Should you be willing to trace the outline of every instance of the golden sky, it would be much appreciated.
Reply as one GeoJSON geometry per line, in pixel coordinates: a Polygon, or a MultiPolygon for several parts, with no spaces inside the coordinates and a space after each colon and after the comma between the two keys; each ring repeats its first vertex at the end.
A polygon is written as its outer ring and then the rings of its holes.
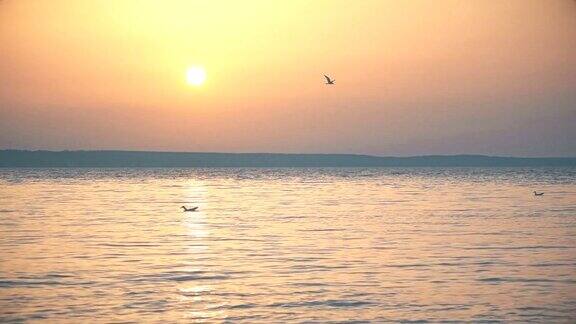
{"type": "Polygon", "coordinates": [[[571,0],[540,0],[272,1],[0,0],[0,148],[49,149],[122,149],[188,151],[361,153],[384,155],[447,154],[466,153],[531,156],[576,156],[576,2],[571,0]],[[196,87],[186,83],[186,70],[192,66],[203,66],[207,75],[206,83],[196,87]],[[336,86],[325,86],[323,73],[336,78],[336,86]]]}

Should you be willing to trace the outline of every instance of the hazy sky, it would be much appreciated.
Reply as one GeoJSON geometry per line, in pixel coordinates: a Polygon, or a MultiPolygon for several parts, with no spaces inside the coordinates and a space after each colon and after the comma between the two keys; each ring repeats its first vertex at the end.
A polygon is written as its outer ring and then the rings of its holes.
{"type": "Polygon", "coordinates": [[[194,1],[2,0],[0,4],[0,148],[45,149],[121,149],[187,151],[357,153],[388,155],[453,154],[468,153],[528,156],[576,156],[576,0],[492,0],[318,1],[194,1]],[[203,66],[207,74],[207,82],[197,88],[186,83],[186,70],[191,66],[203,66]],[[336,86],[324,86],[324,72],[336,79],[336,86]]]}

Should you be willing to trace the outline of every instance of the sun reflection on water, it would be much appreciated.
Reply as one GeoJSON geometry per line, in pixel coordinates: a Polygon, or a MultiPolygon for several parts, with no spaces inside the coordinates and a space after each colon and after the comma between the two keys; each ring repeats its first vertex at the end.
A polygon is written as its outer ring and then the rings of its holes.
{"type": "MultiPolygon", "coordinates": [[[[201,260],[206,258],[209,254],[209,240],[210,234],[209,225],[207,221],[207,211],[210,209],[206,199],[207,193],[207,187],[200,181],[195,181],[191,184],[187,184],[183,199],[188,204],[199,207],[197,212],[183,212],[182,224],[187,234],[186,242],[185,246],[188,256],[185,262],[184,272],[198,275],[200,279],[204,276],[210,276],[210,269],[202,264],[201,260]]],[[[180,296],[180,301],[186,304],[188,309],[183,317],[194,322],[201,322],[207,319],[219,318],[223,315],[221,310],[213,311],[214,306],[208,297],[213,293],[213,286],[205,284],[199,284],[197,280],[191,280],[180,283],[178,289],[180,296]]]]}

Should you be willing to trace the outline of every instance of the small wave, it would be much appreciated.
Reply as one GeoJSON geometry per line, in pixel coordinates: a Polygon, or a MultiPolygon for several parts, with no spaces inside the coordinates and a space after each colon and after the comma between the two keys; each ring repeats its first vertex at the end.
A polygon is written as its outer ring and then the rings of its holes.
{"type": "Polygon", "coordinates": [[[210,239],[213,241],[234,241],[253,242],[263,242],[266,241],[262,239],[258,239],[240,238],[232,238],[218,237],[214,237],[210,239]]]}
{"type": "Polygon", "coordinates": [[[206,271],[190,271],[188,272],[177,271],[173,272],[163,273],[155,275],[140,276],[136,278],[130,279],[130,281],[138,282],[161,281],[170,281],[181,282],[192,281],[215,280],[225,280],[230,278],[230,274],[213,274],[206,271]]]}
{"type": "Polygon", "coordinates": [[[477,281],[484,282],[492,282],[497,283],[501,282],[532,283],[559,283],[576,284],[576,280],[570,279],[558,279],[536,278],[516,278],[496,277],[491,277],[487,278],[482,278],[477,281]]]}
{"type": "Polygon", "coordinates": [[[576,266],[576,263],[556,263],[550,262],[552,263],[541,263],[531,264],[528,266],[537,267],[549,267],[568,266],[576,266]]]}
{"type": "Polygon", "coordinates": [[[323,287],[330,286],[330,285],[325,283],[311,282],[304,282],[300,283],[295,283],[291,284],[294,286],[301,287],[323,287]]]}
{"type": "Polygon", "coordinates": [[[207,276],[187,275],[189,276],[183,275],[185,276],[179,276],[168,278],[168,280],[181,282],[182,281],[189,281],[208,280],[220,280],[227,279],[230,277],[223,275],[211,275],[207,276]]]}
{"type": "Polygon", "coordinates": [[[275,307],[289,308],[298,307],[322,307],[345,308],[352,308],[369,306],[375,303],[367,301],[343,300],[328,300],[324,301],[311,301],[297,302],[279,303],[275,303],[268,306],[275,307]]]}
{"type": "Polygon", "coordinates": [[[219,305],[215,307],[209,308],[212,310],[239,310],[255,308],[259,306],[259,305],[252,303],[242,303],[240,304],[231,304],[233,305],[225,304],[219,305]]]}
{"type": "Polygon", "coordinates": [[[406,268],[423,267],[428,267],[434,264],[397,264],[395,265],[387,265],[384,267],[393,268],[406,268]]]}
{"type": "Polygon", "coordinates": [[[302,219],[306,219],[310,217],[308,216],[286,216],[281,220],[287,220],[302,219]]]}
{"type": "Polygon", "coordinates": [[[547,310],[547,308],[543,307],[539,307],[527,306],[525,307],[519,307],[516,309],[523,311],[538,311],[547,310]]]}
{"type": "Polygon", "coordinates": [[[48,280],[33,280],[18,279],[14,280],[0,280],[0,288],[9,288],[23,286],[27,286],[48,285],[57,285],[62,284],[58,281],[48,280]]]}
{"type": "Polygon", "coordinates": [[[50,273],[48,274],[47,274],[43,277],[50,278],[70,278],[74,277],[74,276],[70,274],[54,273],[50,273]]]}
{"type": "Polygon", "coordinates": [[[292,273],[299,272],[297,273],[308,272],[315,272],[328,271],[338,269],[346,269],[350,267],[343,265],[321,265],[309,264],[311,265],[303,264],[298,264],[290,267],[293,270],[289,271],[292,273]]]}
{"type": "Polygon", "coordinates": [[[334,232],[343,231],[346,229],[331,228],[328,228],[324,229],[304,229],[299,231],[306,232],[334,232]]]}
{"type": "Polygon", "coordinates": [[[549,246],[541,245],[539,246],[516,246],[518,247],[510,246],[496,246],[474,247],[468,247],[462,249],[466,250],[513,250],[534,249],[575,249],[576,247],[566,246],[549,246]]]}
{"type": "Polygon", "coordinates": [[[52,274],[36,278],[26,278],[4,279],[0,279],[0,288],[30,287],[41,286],[82,286],[94,284],[94,282],[90,281],[58,280],[61,279],[67,279],[73,276],[52,274]]]}
{"type": "Polygon", "coordinates": [[[477,262],[444,262],[432,264],[430,265],[437,266],[464,266],[475,265],[479,266],[488,265],[508,265],[512,264],[509,262],[499,261],[500,262],[492,261],[479,261],[477,262]]]}
{"type": "MultiPolygon", "coordinates": [[[[331,259],[327,257],[318,256],[314,256],[316,257],[291,257],[290,260],[291,262],[300,263],[305,263],[318,261],[331,259]]],[[[266,254],[267,257],[270,254],[266,254]]]]}
{"type": "Polygon", "coordinates": [[[140,243],[134,242],[136,243],[104,243],[98,244],[98,246],[115,247],[155,247],[159,246],[158,244],[148,243],[140,243]]]}

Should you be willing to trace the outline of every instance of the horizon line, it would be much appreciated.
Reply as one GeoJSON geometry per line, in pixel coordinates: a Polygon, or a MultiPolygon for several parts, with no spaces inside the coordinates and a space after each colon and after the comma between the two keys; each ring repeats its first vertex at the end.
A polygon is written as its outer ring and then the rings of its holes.
{"type": "Polygon", "coordinates": [[[524,156],[502,155],[494,155],[475,153],[438,154],[403,155],[381,155],[358,153],[298,153],[276,152],[228,152],[206,151],[174,151],[152,150],[109,149],[65,149],[61,150],[43,149],[20,149],[0,148],[0,152],[4,151],[35,152],[49,152],[54,153],[77,152],[112,152],[135,153],[155,153],[178,154],[220,154],[255,155],[311,155],[354,156],[358,156],[380,158],[409,158],[432,157],[477,157],[500,158],[533,159],[575,159],[576,155],[572,156],[524,156]]]}

